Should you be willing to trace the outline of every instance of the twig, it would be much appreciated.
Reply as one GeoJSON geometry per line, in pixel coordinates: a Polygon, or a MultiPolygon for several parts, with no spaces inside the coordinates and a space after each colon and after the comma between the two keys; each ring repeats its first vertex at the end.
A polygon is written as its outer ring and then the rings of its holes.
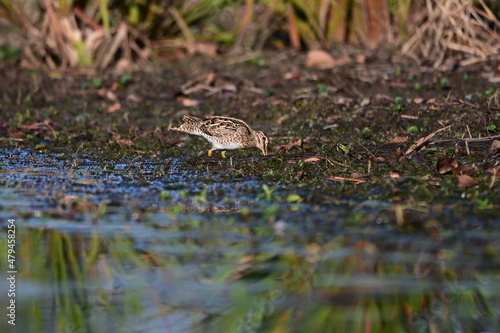
{"type": "Polygon", "coordinates": [[[16,138],[0,138],[0,141],[20,141],[20,142],[24,141],[24,139],[16,138]]]}
{"type": "Polygon", "coordinates": [[[425,137],[420,139],[405,152],[405,155],[407,155],[411,153],[419,148],[426,142],[433,137],[434,137],[434,135],[452,126],[453,125],[449,125],[447,126],[442,128],[432,133],[425,137]]]}
{"type": "Polygon", "coordinates": [[[325,177],[323,178],[328,180],[345,181],[350,181],[359,183],[363,183],[367,181],[364,180],[352,178],[349,178],[334,176],[330,177],[325,177]]]}

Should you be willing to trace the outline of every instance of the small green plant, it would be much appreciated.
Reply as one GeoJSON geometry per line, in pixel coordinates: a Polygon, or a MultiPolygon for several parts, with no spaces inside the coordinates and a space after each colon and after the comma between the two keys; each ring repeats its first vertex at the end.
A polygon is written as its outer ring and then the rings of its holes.
{"type": "Polygon", "coordinates": [[[491,88],[489,89],[484,93],[489,97],[490,97],[495,93],[495,89],[493,88],[491,88]]]}
{"type": "Polygon", "coordinates": [[[364,127],[361,133],[361,135],[364,139],[365,138],[371,135],[371,131],[368,127],[364,127]]]}
{"type": "Polygon", "coordinates": [[[442,78],[440,81],[439,86],[438,84],[438,89],[441,90],[448,89],[450,88],[450,84],[448,79],[446,78],[442,78]]]}
{"type": "Polygon", "coordinates": [[[287,199],[288,202],[291,203],[301,202],[303,199],[299,196],[301,195],[295,194],[290,194],[287,199]]]}
{"type": "Polygon", "coordinates": [[[417,82],[416,84],[415,82],[414,88],[416,92],[421,92],[422,90],[422,86],[421,84],[417,82]]]}
{"type": "Polygon", "coordinates": [[[263,199],[270,202],[272,198],[272,193],[276,190],[275,188],[271,188],[266,184],[262,185],[262,187],[263,191],[265,192],[258,195],[257,194],[257,199],[265,198],[263,199]]]}
{"type": "Polygon", "coordinates": [[[120,90],[124,88],[126,86],[132,82],[132,76],[129,74],[125,74],[121,76],[118,83],[118,89],[120,90]]]}
{"type": "Polygon", "coordinates": [[[411,135],[416,135],[418,132],[419,131],[417,126],[412,126],[408,128],[407,133],[411,135]]]}
{"type": "Polygon", "coordinates": [[[98,77],[94,77],[91,79],[91,83],[93,87],[97,89],[101,87],[102,83],[102,78],[98,77]]]}
{"type": "Polygon", "coordinates": [[[483,210],[484,209],[492,208],[492,206],[488,197],[486,197],[483,199],[478,198],[476,201],[476,205],[477,204],[479,209],[483,210]]]}
{"type": "Polygon", "coordinates": [[[252,58],[251,58],[249,62],[253,64],[255,64],[260,67],[267,67],[269,64],[268,60],[264,58],[257,55],[256,55],[252,58]]]}
{"type": "Polygon", "coordinates": [[[320,83],[316,86],[318,87],[318,91],[319,95],[326,96],[328,95],[328,88],[325,84],[321,83],[320,83]]]}
{"type": "Polygon", "coordinates": [[[206,190],[202,190],[200,194],[195,196],[194,198],[197,203],[208,204],[207,196],[207,192],[206,190]]]}
{"type": "Polygon", "coordinates": [[[0,61],[6,59],[18,57],[21,53],[19,49],[15,48],[12,44],[7,44],[0,47],[0,61]]]}
{"type": "Polygon", "coordinates": [[[403,98],[398,96],[398,97],[395,98],[394,101],[396,104],[397,105],[392,106],[391,109],[397,111],[401,111],[405,109],[404,100],[403,98]]]}
{"type": "Polygon", "coordinates": [[[495,132],[496,130],[496,125],[491,125],[487,127],[487,130],[491,132],[495,132]]]}
{"type": "Polygon", "coordinates": [[[270,87],[266,89],[264,93],[265,97],[269,97],[273,95],[274,91],[274,88],[270,87]]]}
{"type": "Polygon", "coordinates": [[[338,145],[341,150],[346,154],[350,153],[349,152],[349,149],[344,145],[339,143],[338,145]]]}

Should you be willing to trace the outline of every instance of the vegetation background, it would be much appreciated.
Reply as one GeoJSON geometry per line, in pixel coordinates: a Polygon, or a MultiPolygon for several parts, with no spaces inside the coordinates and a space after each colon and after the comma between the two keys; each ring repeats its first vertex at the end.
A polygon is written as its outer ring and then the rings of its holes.
{"type": "Polygon", "coordinates": [[[24,66],[28,68],[45,68],[52,71],[72,69],[101,70],[109,67],[128,68],[134,62],[144,67],[156,56],[176,55],[179,50],[189,54],[200,53],[213,56],[219,53],[237,54],[267,49],[280,49],[291,47],[297,50],[323,49],[332,50],[336,46],[347,43],[361,47],[390,46],[398,48],[402,54],[418,63],[426,61],[438,68],[449,55],[461,53],[470,57],[483,59],[498,54],[497,16],[500,6],[497,1],[475,0],[357,0],[170,0],[155,1],[146,0],[126,1],[98,0],[92,1],[46,0],[40,1],[0,0],[1,30],[15,34],[4,34],[0,43],[8,42],[23,51],[24,66]]]}

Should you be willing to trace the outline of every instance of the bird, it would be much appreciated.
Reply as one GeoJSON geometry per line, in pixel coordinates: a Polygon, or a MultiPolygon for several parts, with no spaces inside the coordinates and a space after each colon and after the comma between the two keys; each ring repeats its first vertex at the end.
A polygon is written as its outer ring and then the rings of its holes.
{"type": "Polygon", "coordinates": [[[255,147],[260,149],[265,157],[267,154],[267,147],[270,141],[268,136],[264,132],[253,130],[247,123],[242,120],[234,118],[222,116],[210,116],[202,118],[185,114],[182,119],[183,124],[178,127],[173,127],[172,130],[184,132],[195,135],[201,136],[208,140],[213,145],[208,152],[208,156],[212,156],[213,150],[222,150],[221,156],[225,158],[225,151],[230,150],[255,147]]]}

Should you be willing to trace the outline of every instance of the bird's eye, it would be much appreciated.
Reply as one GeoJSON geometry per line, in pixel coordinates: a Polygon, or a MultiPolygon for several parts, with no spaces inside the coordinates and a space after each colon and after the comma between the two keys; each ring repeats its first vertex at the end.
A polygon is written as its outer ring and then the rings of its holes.
{"type": "Polygon", "coordinates": [[[265,137],[262,138],[264,142],[265,141],[268,139],[265,137]]]}

